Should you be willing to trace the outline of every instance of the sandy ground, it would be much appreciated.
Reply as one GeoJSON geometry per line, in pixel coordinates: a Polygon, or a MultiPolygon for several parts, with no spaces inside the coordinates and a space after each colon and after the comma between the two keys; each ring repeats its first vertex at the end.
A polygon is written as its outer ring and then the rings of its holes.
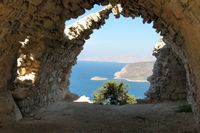
{"type": "Polygon", "coordinates": [[[113,106],[107,106],[97,105],[82,103],[72,103],[60,102],[50,106],[42,111],[36,116],[35,115],[35,120],[28,119],[20,121],[16,123],[4,124],[0,124],[0,133],[198,133],[200,132],[197,128],[197,126],[193,117],[192,113],[176,113],[175,111],[177,107],[184,103],[172,103],[172,102],[153,104],[139,104],[135,105],[113,106]]]}

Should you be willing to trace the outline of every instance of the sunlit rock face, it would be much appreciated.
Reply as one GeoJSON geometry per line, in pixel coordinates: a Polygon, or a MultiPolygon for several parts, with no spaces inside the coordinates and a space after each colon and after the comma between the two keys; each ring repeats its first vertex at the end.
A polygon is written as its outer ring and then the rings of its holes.
{"type": "Polygon", "coordinates": [[[105,24],[105,20],[109,18],[109,14],[113,11],[111,11],[113,7],[110,5],[106,7],[101,11],[91,14],[84,18],[80,20],[79,20],[73,24],[65,27],[64,34],[65,32],[66,38],[67,38],[72,41],[75,40],[79,40],[84,41],[85,39],[89,39],[89,37],[92,33],[94,29],[98,29],[102,27],[101,26],[105,24]]]}
{"type": "MultiPolygon", "coordinates": [[[[104,24],[106,16],[102,17],[99,22],[92,21],[92,26],[88,29],[84,29],[79,35],[72,36],[76,38],[71,40],[64,33],[64,22],[72,18],[76,18],[84,13],[86,9],[91,9],[95,3],[96,4],[106,5],[111,4],[114,8],[117,4],[121,4],[118,9],[113,9],[114,15],[118,12],[125,17],[130,17],[134,18],[138,16],[142,17],[144,21],[148,23],[153,22],[153,28],[162,35],[164,40],[182,62],[186,72],[188,88],[187,92],[188,96],[188,100],[192,105],[196,118],[200,118],[200,66],[199,62],[200,56],[200,36],[199,26],[200,20],[200,9],[199,11],[200,0],[195,0],[191,1],[187,0],[151,0],[107,0],[103,1],[91,0],[29,0],[31,1],[18,0],[4,1],[0,1],[0,53],[0,91],[15,91],[15,80],[20,78],[16,76],[27,74],[27,69],[21,69],[17,68],[17,61],[19,57],[19,51],[22,44],[18,43],[24,41],[29,36],[34,43],[28,47],[28,55],[32,54],[34,59],[40,66],[37,72],[30,73],[26,76],[19,79],[24,80],[27,78],[31,79],[35,78],[33,89],[31,89],[31,95],[25,98],[28,99],[32,99],[20,106],[21,110],[25,105],[28,109],[24,112],[30,112],[35,108],[41,108],[62,98],[61,96],[70,94],[69,90],[68,90],[70,74],[72,66],[76,63],[76,59],[83,47],[86,38],[88,39],[93,30],[102,26],[98,26],[104,24]]],[[[119,17],[118,13],[115,17],[119,17]]],[[[24,91],[27,89],[21,89],[24,91]]]]}
{"type": "Polygon", "coordinates": [[[157,43],[153,51],[153,54],[156,58],[157,59],[154,65],[153,73],[154,74],[147,79],[150,83],[150,87],[148,91],[146,93],[147,98],[151,100],[161,101],[168,100],[186,100],[186,93],[187,87],[186,74],[184,66],[179,57],[174,53],[170,47],[163,42],[162,38],[160,38],[160,39],[157,43]]]}

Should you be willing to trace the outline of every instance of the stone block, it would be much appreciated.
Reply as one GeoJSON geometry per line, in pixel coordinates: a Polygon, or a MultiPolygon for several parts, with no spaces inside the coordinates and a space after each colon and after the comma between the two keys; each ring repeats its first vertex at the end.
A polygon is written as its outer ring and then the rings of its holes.
{"type": "Polygon", "coordinates": [[[30,3],[36,6],[37,6],[42,3],[43,0],[29,0],[30,3]]]}

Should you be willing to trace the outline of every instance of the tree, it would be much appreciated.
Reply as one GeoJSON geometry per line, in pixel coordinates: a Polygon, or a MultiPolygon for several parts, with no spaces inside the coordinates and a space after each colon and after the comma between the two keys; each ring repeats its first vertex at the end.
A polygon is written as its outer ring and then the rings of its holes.
{"type": "Polygon", "coordinates": [[[128,85],[122,82],[118,82],[113,80],[114,81],[109,81],[104,83],[103,87],[99,88],[94,94],[94,103],[106,104],[115,105],[134,104],[136,103],[136,98],[135,96],[131,96],[126,89],[128,88],[128,85]]]}

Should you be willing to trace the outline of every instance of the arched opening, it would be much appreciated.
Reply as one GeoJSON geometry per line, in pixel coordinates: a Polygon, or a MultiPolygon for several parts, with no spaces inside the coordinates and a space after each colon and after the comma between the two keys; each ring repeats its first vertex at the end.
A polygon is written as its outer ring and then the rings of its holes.
{"type": "MultiPolygon", "coordinates": [[[[102,24],[107,16],[111,11],[108,9],[103,16],[98,17],[94,17],[94,23],[93,27],[88,27],[82,31],[81,28],[74,27],[68,32],[72,33],[70,37],[63,36],[64,22],[67,19],[75,18],[84,13],[86,9],[91,9],[94,4],[108,5],[110,2],[114,7],[117,4],[121,4],[122,8],[122,13],[116,6],[114,13],[117,16],[121,14],[126,17],[134,17],[141,16],[145,22],[149,23],[153,22],[153,26],[163,37],[164,41],[178,58],[171,58],[176,59],[179,64],[184,66],[186,74],[186,81],[188,102],[191,104],[196,118],[199,120],[200,116],[199,92],[200,84],[199,80],[200,76],[200,68],[199,59],[200,55],[198,51],[200,42],[199,37],[199,1],[161,1],[157,0],[153,1],[135,0],[92,1],[29,1],[17,2],[19,1],[8,2],[4,1],[0,2],[0,6],[2,7],[1,13],[0,38],[1,55],[0,59],[2,62],[0,69],[3,73],[0,73],[0,86],[2,93],[1,104],[6,105],[4,109],[0,110],[4,115],[16,113],[15,109],[12,99],[10,92],[13,88],[12,88],[16,74],[17,51],[19,50],[20,45],[15,45],[20,39],[30,35],[35,40],[40,40],[44,45],[45,49],[40,59],[41,67],[38,76],[39,82],[37,85],[38,90],[42,90],[35,95],[29,97],[34,97],[33,101],[24,103],[28,107],[34,108],[38,107],[41,108],[60,99],[62,94],[69,94],[69,98],[71,96],[68,89],[70,73],[72,66],[76,63],[76,59],[81,50],[84,43],[91,33],[93,29],[100,28],[99,21],[102,24]],[[4,92],[9,93],[9,95],[4,94],[4,92]],[[34,34],[38,34],[38,36],[34,36],[34,34]],[[9,99],[8,101],[4,99],[9,99]]],[[[157,64],[165,71],[165,64],[157,64]]],[[[195,120],[190,119],[189,123],[193,123],[195,120]]],[[[136,116],[137,119],[144,120],[143,118],[136,116]]],[[[188,128],[188,124],[185,124],[184,128],[188,128]]],[[[161,75],[166,74],[165,77],[169,73],[161,73],[161,75]]],[[[176,70],[173,66],[169,69],[176,70]]],[[[170,63],[170,61],[166,60],[166,64],[170,63]]],[[[30,109],[29,114],[33,116],[30,109]]],[[[188,122],[185,118],[183,122],[188,122]]],[[[168,48],[162,51],[168,51],[168,48]]],[[[164,109],[164,107],[160,107],[159,109],[164,109]]],[[[172,128],[174,131],[178,128],[172,128]]],[[[174,93],[174,90],[169,94],[174,93]]],[[[155,121],[151,121],[152,124],[155,121]]]]}
{"type": "MultiPolygon", "coordinates": [[[[161,38],[154,50],[154,55],[157,59],[152,76],[147,79],[152,83],[150,88],[147,92],[148,84],[141,83],[146,87],[142,87],[138,84],[141,92],[134,91],[134,89],[130,90],[132,94],[136,93],[138,98],[144,98],[144,91],[148,99],[160,101],[167,100],[182,100],[186,99],[186,90],[187,86],[185,74],[185,70],[181,60],[179,58],[171,49],[170,45],[164,43],[161,38]],[[176,78],[178,78],[177,82],[173,83],[176,78]],[[178,75],[177,77],[174,75],[178,75]]],[[[120,58],[119,53],[123,53],[123,47],[119,44],[120,45],[115,44],[114,46],[107,47],[107,51],[99,51],[107,46],[104,45],[110,45],[107,43],[112,43],[115,41],[122,44],[126,47],[125,43],[131,42],[134,43],[147,43],[144,45],[135,46],[137,47],[135,51],[136,53],[141,52],[139,56],[147,54],[146,50],[149,45],[147,42],[139,42],[137,39],[133,40],[128,40],[127,38],[133,36],[137,38],[145,38],[155,42],[150,42],[151,49],[153,49],[153,45],[156,41],[156,37],[152,40],[150,34],[140,37],[133,34],[129,33],[127,28],[123,33],[123,29],[117,28],[116,29],[121,31],[123,35],[124,33],[128,41],[120,42],[120,39],[124,37],[116,32],[108,22],[107,31],[114,31],[114,33],[109,33],[104,32],[103,34],[107,34],[99,40],[106,40],[105,42],[101,41],[98,42],[98,38],[94,38],[93,42],[99,45],[96,51],[95,50],[94,45],[91,53],[96,53],[98,57],[86,58],[82,60],[99,61],[103,59],[105,61],[116,62],[124,62],[120,58]],[[120,52],[116,54],[116,52],[109,52],[112,51],[118,51],[111,47],[119,47],[120,52]],[[113,40],[109,42],[106,38],[108,35],[111,39],[113,35],[114,36],[113,40]],[[109,53],[110,57],[106,57],[106,52],[109,53]],[[104,44],[98,44],[100,42],[101,43],[103,42],[104,44]],[[141,50],[137,51],[137,48],[141,50]],[[102,55],[99,53],[103,53],[102,55]],[[125,34],[128,33],[129,35],[125,34]]],[[[112,75],[117,75],[119,79],[125,79],[129,76],[124,75],[126,74],[130,75],[128,80],[145,80],[152,74],[150,72],[149,75],[142,79],[141,77],[138,79],[137,75],[144,74],[145,69],[149,69],[147,70],[151,72],[151,68],[146,68],[143,66],[148,65],[151,67],[154,65],[147,63],[145,64],[143,59],[140,56],[140,62],[143,62],[142,66],[137,66],[140,64],[136,64],[135,71],[130,66],[129,68],[134,73],[129,72],[125,73],[118,73],[114,72],[107,77],[105,76],[99,77],[100,68],[95,74],[95,65],[92,67],[88,65],[89,70],[93,70],[93,77],[82,77],[81,74],[86,76],[87,74],[86,70],[87,70],[86,64],[84,64],[85,71],[84,69],[79,75],[78,71],[75,67],[75,77],[72,73],[72,77],[75,82],[71,82],[72,91],[75,92],[75,89],[80,95],[84,95],[84,91],[86,91],[86,94],[89,93],[89,97],[92,98],[92,90],[94,91],[95,88],[86,90],[90,84],[93,88],[95,83],[87,80],[88,79],[92,80],[101,79],[105,80],[112,79],[112,75]],[[85,90],[81,92],[80,88],[85,88],[85,90]],[[81,87],[81,79],[83,83],[81,87]],[[140,73],[137,71],[142,71],[140,73]]],[[[88,39],[93,32],[93,29],[95,29],[95,20],[97,28],[99,28],[105,23],[105,19],[109,18],[109,9],[108,7],[103,10],[96,13],[88,16],[77,22],[69,26],[65,29],[67,37],[68,35],[70,39],[79,38],[79,34],[84,33],[87,29],[86,36],[88,37],[81,39],[88,39]],[[87,27],[88,22],[90,26],[87,27]]],[[[142,28],[136,30],[137,34],[145,34],[142,28]],[[138,31],[141,30],[142,32],[138,31]]],[[[151,58],[146,57],[146,62],[150,59],[150,61],[154,61],[151,57],[150,49],[148,55],[151,58]]],[[[124,51],[127,54],[131,52],[130,49],[132,48],[129,48],[124,51]]],[[[99,88],[103,81],[98,83],[98,87],[96,84],[96,89],[99,88]]],[[[111,21],[113,25],[115,17],[111,17],[111,21]]],[[[135,86],[127,82],[131,87],[135,88],[136,83],[135,86]]],[[[132,61],[138,62],[137,59],[132,59],[132,61]]],[[[122,21],[123,24],[128,25],[125,21],[122,21]]],[[[135,22],[141,21],[140,19],[136,19],[135,22]]],[[[130,58],[126,56],[126,62],[130,58]]],[[[113,70],[109,70],[109,72],[115,71],[113,67],[113,70]]],[[[116,10],[120,8],[119,4],[116,10]]],[[[134,27],[133,25],[129,25],[129,27],[134,27]]],[[[150,30],[146,31],[150,33],[150,30]]],[[[143,27],[141,25],[136,25],[143,27]]],[[[133,43],[129,45],[134,45],[133,43]]],[[[87,71],[90,72],[92,73],[92,71],[87,71]]],[[[81,69],[78,65],[79,69],[81,69]]]]}
{"type": "MultiPolygon", "coordinates": [[[[102,86],[104,82],[111,80],[121,81],[129,85],[128,91],[133,95],[140,99],[144,99],[145,97],[144,93],[146,92],[149,87],[149,83],[146,78],[152,74],[153,66],[155,59],[152,54],[153,48],[159,37],[159,36],[152,28],[152,24],[148,25],[143,25],[141,18],[136,18],[134,21],[130,18],[126,18],[122,16],[120,19],[115,19],[114,15],[110,14],[108,20],[106,20],[104,25],[99,30],[95,30],[93,34],[91,34],[90,39],[86,40],[84,47],[79,56],[77,63],[72,71],[70,85],[70,91],[79,95],[80,96],[86,96],[93,100],[93,94],[96,90],[102,86]],[[122,73],[126,67],[131,70],[132,73],[128,75],[130,72],[122,73]],[[136,67],[134,71],[132,67],[136,67]]],[[[86,20],[89,18],[88,13],[81,18],[86,20]]],[[[94,10],[95,14],[100,7],[96,6],[94,10]]],[[[73,20],[65,24],[69,24],[74,25],[70,23],[75,22],[73,20]]],[[[76,22],[77,23],[81,23],[79,17],[76,22]]]]}

